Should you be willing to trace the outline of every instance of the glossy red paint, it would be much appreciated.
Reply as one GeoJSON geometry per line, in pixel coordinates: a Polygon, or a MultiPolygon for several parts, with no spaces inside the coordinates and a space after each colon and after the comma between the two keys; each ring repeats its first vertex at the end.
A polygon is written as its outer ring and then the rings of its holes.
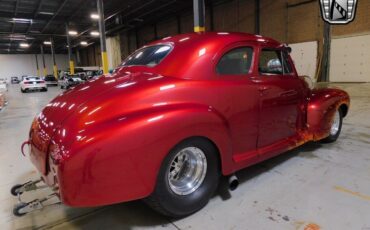
{"type": "Polygon", "coordinates": [[[218,148],[222,166],[222,174],[227,175],[312,140],[318,140],[327,136],[334,112],[340,106],[349,106],[349,98],[346,92],[336,89],[310,90],[304,80],[297,76],[293,63],[293,73],[266,77],[259,74],[257,61],[262,47],[282,49],[282,45],[274,40],[259,36],[240,33],[193,33],[166,38],[150,44],[169,44],[173,49],[162,62],[154,67],[139,66],[119,67],[114,74],[80,85],[63,93],[50,102],[34,120],[30,133],[31,160],[49,185],[58,187],[62,201],[69,206],[97,206],[138,199],[147,197],[153,190],[162,160],[176,144],[187,138],[196,136],[206,138],[218,148]],[[251,70],[248,74],[220,76],[215,71],[215,67],[222,55],[231,49],[240,46],[251,46],[254,51],[251,70]]]}

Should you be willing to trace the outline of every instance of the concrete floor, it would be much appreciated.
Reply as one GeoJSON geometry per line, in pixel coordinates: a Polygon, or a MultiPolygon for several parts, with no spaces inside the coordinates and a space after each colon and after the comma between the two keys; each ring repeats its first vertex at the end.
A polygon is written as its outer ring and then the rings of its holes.
{"type": "MultiPolygon", "coordinates": [[[[309,143],[297,149],[265,162],[239,172],[238,175],[241,181],[240,188],[230,194],[221,188],[204,209],[189,217],[177,220],[164,218],[145,206],[142,202],[138,201],[91,209],[74,209],[61,205],[49,207],[20,218],[14,217],[11,212],[16,199],[10,195],[9,190],[13,184],[26,181],[30,178],[37,178],[37,174],[29,161],[20,154],[20,145],[26,138],[32,120],[45,104],[61,91],[57,88],[50,88],[47,93],[40,92],[21,94],[18,85],[11,85],[9,92],[9,106],[0,113],[0,229],[253,229],[316,230],[320,229],[335,230],[370,230],[370,102],[370,84],[345,84],[339,86],[346,89],[351,95],[352,103],[349,114],[344,123],[342,134],[336,143],[324,145],[317,143],[309,143]]],[[[50,191],[45,190],[28,193],[25,198],[41,197],[50,191]]]]}

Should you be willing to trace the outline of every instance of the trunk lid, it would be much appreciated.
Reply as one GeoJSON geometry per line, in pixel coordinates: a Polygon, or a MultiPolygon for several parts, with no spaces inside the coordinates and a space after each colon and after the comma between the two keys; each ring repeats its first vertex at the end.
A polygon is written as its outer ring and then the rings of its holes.
{"type": "Polygon", "coordinates": [[[119,84],[127,83],[131,81],[133,74],[121,74],[120,76],[104,77],[82,84],[70,90],[66,91],[59,95],[50,102],[33,121],[29,135],[30,147],[30,157],[32,162],[40,172],[45,175],[47,172],[46,164],[48,156],[48,150],[50,142],[55,132],[62,125],[63,121],[75,111],[80,108],[82,108],[82,105],[93,98],[98,97],[119,84]]]}

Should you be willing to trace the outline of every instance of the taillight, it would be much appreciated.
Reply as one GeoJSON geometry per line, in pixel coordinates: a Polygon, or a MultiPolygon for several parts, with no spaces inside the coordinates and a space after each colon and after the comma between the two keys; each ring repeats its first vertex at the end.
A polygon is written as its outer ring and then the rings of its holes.
{"type": "Polygon", "coordinates": [[[32,82],[24,82],[24,84],[32,84],[32,82]]]}
{"type": "Polygon", "coordinates": [[[45,83],[45,81],[40,81],[40,83],[45,83]]]}

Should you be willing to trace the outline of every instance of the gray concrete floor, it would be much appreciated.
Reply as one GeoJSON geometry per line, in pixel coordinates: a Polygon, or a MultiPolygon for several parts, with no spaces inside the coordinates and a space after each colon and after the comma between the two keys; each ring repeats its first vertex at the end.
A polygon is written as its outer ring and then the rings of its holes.
{"type": "MultiPolygon", "coordinates": [[[[20,145],[26,138],[33,117],[55,96],[61,91],[57,88],[50,88],[47,93],[40,92],[21,94],[18,85],[11,85],[9,92],[9,106],[0,113],[0,229],[196,229],[253,229],[316,230],[321,229],[334,230],[370,230],[370,84],[343,84],[338,86],[347,90],[351,95],[352,103],[349,114],[344,123],[342,134],[336,143],[324,145],[317,143],[309,143],[297,149],[237,173],[241,181],[240,187],[230,194],[221,187],[218,192],[204,209],[189,217],[177,220],[164,218],[145,206],[142,202],[138,201],[91,209],[75,209],[61,205],[49,207],[20,218],[14,217],[11,212],[16,199],[10,195],[9,190],[12,185],[33,178],[37,178],[37,174],[29,161],[20,154],[20,145]]],[[[25,199],[41,197],[51,191],[43,190],[25,194],[25,199]]]]}

